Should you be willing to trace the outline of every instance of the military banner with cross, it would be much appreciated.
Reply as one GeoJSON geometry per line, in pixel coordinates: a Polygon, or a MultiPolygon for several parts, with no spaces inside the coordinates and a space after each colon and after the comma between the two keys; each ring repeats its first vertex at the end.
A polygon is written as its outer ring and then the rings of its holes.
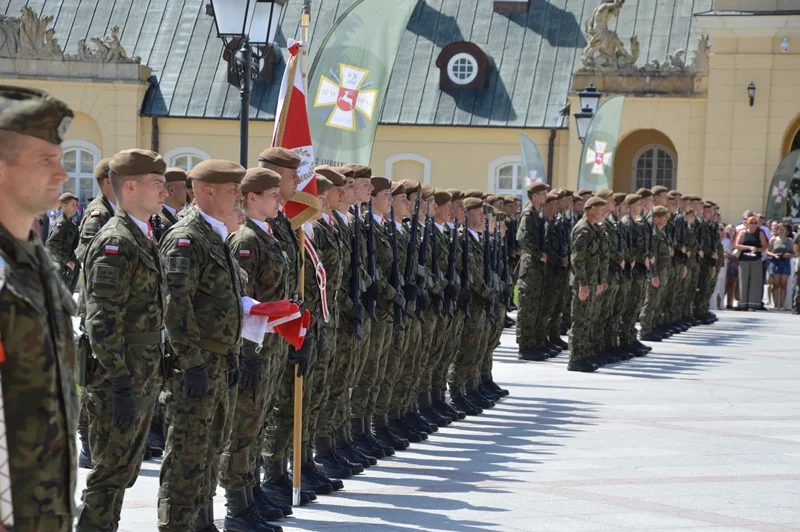
{"type": "Polygon", "coordinates": [[[583,147],[579,169],[578,188],[584,188],[595,191],[605,188],[613,188],[613,177],[614,161],[624,101],[624,96],[614,96],[600,106],[592,120],[583,147]]]}
{"type": "Polygon", "coordinates": [[[778,219],[787,216],[794,218],[800,216],[800,150],[795,150],[785,157],[778,166],[774,174],[767,199],[765,212],[768,219],[778,219]]]}

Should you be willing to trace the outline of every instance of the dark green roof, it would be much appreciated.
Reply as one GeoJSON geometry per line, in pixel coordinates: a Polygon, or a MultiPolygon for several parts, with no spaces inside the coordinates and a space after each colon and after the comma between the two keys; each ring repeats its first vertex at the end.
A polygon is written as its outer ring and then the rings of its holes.
{"type": "MultiPolygon", "coordinates": [[[[560,126],[559,111],[564,105],[585,39],[581,27],[600,0],[532,0],[526,13],[492,13],[492,0],[420,0],[405,31],[392,76],[380,123],[418,125],[535,128],[560,126]],[[486,89],[477,91],[440,90],[436,59],[443,47],[453,41],[472,41],[486,53],[493,64],[486,89]]],[[[142,114],[156,116],[236,119],[239,114],[239,90],[228,83],[221,41],[217,38],[212,18],[205,14],[205,0],[0,0],[0,13],[17,17],[23,5],[55,18],[56,36],[66,52],[75,53],[78,40],[103,35],[114,25],[121,27],[121,43],[130,56],[138,55],[153,71],[152,85],[143,104],[142,114]]],[[[693,14],[711,10],[713,0],[628,0],[614,24],[619,35],[625,43],[634,32],[639,37],[641,48],[640,65],[654,58],[662,60],[679,48],[693,50],[699,33],[693,14]]],[[[311,56],[334,20],[355,0],[313,0],[311,36],[311,56]]],[[[270,84],[255,84],[251,101],[251,118],[273,120],[284,62],[280,60],[270,84]]],[[[284,56],[287,39],[300,37],[299,18],[302,1],[289,0],[277,41],[284,56]]]]}

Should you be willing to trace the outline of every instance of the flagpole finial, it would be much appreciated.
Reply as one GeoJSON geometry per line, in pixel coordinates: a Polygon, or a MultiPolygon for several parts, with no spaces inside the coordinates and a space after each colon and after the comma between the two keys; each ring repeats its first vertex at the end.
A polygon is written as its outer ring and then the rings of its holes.
{"type": "Polygon", "coordinates": [[[304,0],[302,9],[301,14],[301,27],[307,28],[310,24],[311,20],[311,0],[304,0]]]}

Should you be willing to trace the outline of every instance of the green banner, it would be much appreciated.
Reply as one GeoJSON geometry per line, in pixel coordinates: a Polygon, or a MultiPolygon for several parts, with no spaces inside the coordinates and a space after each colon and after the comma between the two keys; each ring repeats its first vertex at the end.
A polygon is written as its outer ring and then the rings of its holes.
{"type": "Polygon", "coordinates": [[[771,219],[789,216],[794,218],[800,216],[800,150],[795,150],[790,153],[779,165],[774,173],[766,203],[766,218],[771,219]]]}
{"type": "Polygon", "coordinates": [[[401,39],[418,0],[356,0],[336,21],[326,36],[317,52],[309,74],[308,112],[316,164],[342,165],[350,163],[369,165],[376,131],[385,100],[388,85],[401,39]]]}
{"type": "Polygon", "coordinates": [[[584,143],[581,157],[578,181],[578,189],[584,188],[595,191],[605,188],[613,188],[613,162],[616,151],[619,131],[624,101],[624,96],[614,96],[600,106],[592,120],[584,143]]]}
{"type": "Polygon", "coordinates": [[[520,142],[522,171],[526,180],[526,186],[533,182],[539,182],[548,183],[544,164],[537,146],[526,134],[519,133],[520,142]]]}

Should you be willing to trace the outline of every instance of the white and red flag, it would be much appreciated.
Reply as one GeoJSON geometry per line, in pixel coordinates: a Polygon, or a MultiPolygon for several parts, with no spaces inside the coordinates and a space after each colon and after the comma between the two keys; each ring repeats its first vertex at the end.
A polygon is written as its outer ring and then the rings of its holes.
{"type": "Polygon", "coordinates": [[[298,304],[288,299],[274,302],[260,302],[245,296],[242,300],[243,308],[245,313],[242,333],[243,337],[261,346],[266,334],[272,333],[281,335],[285,340],[298,349],[302,346],[310,319],[310,312],[306,309],[302,315],[298,304]]]}
{"type": "Polygon", "coordinates": [[[291,220],[293,228],[297,228],[320,212],[314,168],[314,157],[306,103],[306,88],[303,77],[305,57],[301,43],[291,40],[288,45],[289,57],[282,81],[276,113],[276,120],[272,143],[273,147],[279,146],[292,150],[300,156],[301,162],[298,172],[301,182],[294,198],[288,201],[284,207],[284,213],[291,220]]]}

